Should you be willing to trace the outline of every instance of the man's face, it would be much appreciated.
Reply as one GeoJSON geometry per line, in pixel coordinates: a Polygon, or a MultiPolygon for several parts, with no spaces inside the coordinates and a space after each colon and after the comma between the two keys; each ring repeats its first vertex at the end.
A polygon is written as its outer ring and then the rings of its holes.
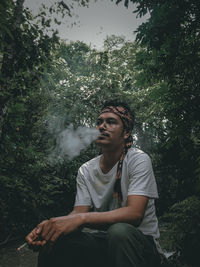
{"type": "Polygon", "coordinates": [[[100,132],[100,135],[96,142],[99,146],[105,147],[106,146],[113,147],[117,146],[124,145],[124,141],[126,137],[127,138],[128,135],[127,134],[124,130],[123,124],[120,118],[116,114],[107,112],[106,113],[102,113],[98,118],[97,123],[97,128],[100,132]]]}

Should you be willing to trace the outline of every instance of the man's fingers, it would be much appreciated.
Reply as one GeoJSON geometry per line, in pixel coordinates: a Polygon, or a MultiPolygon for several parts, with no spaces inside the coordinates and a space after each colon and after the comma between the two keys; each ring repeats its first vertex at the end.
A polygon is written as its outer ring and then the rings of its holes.
{"type": "Polygon", "coordinates": [[[31,243],[33,246],[41,246],[43,242],[43,240],[36,240],[31,243]]]}
{"type": "Polygon", "coordinates": [[[36,234],[39,235],[42,231],[46,224],[48,224],[48,222],[50,221],[46,220],[37,225],[36,229],[35,227],[36,231],[36,234]]]}
{"type": "Polygon", "coordinates": [[[33,231],[29,233],[26,237],[27,238],[25,238],[28,244],[32,244],[32,243],[38,236],[36,233],[36,228],[32,230],[33,231]]]}
{"type": "Polygon", "coordinates": [[[54,233],[51,237],[50,242],[53,243],[59,238],[57,237],[60,237],[62,233],[61,231],[58,231],[54,232],[54,233]]]}
{"type": "Polygon", "coordinates": [[[56,230],[51,228],[47,234],[46,234],[44,239],[48,242],[50,239],[51,241],[52,236],[55,234],[56,230]]]}
{"type": "Polygon", "coordinates": [[[47,237],[50,231],[51,233],[52,229],[52,224],[50,220],[48,221],[44,224],[42,228],[41,235],[42,239],[48,240],[47,237]]]}

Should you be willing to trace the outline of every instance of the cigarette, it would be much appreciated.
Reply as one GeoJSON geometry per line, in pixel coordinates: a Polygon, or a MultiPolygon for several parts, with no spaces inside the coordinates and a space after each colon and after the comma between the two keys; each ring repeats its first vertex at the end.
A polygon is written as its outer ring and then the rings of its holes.
{"type": "Polygon", "coordinates": [[[17,248],[17,251],[20,252],[21,250],[27,246],[28,246],[28,243],[26,241],[25,243],[21,245],[21,246],[17,248]]]}

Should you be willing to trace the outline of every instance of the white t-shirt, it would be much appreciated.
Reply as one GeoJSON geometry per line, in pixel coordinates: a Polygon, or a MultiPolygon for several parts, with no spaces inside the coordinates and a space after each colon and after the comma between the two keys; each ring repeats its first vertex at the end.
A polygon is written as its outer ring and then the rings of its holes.
{"type": "MultiPolygon", "coordinates": [[[[140,150],[135,148],[130,148],[123,162],[121,185],[123,200],[121,207],[126,206],[127,195],[140,195],[147,196],[149,199],[145,212],[144,217],[138,228],[140,230],[146,235],[152,235],[155,239],[159,238],[159,234],[158,223],[155,211],[154,199],[158,198],[157,187],[152,167],[151,160],[147,154],[140,150]]],[[[104,174],[100,167],[100,155],[87,162],[80,167],[77,178],[77,191],[75,203],[75,206],[89,206],[98,212],[108,211],[119,208],[117,200],[113,196],[113,190],[116,179],[117,166],[118,162],[115,165],[108,173],[104,174]]]]}

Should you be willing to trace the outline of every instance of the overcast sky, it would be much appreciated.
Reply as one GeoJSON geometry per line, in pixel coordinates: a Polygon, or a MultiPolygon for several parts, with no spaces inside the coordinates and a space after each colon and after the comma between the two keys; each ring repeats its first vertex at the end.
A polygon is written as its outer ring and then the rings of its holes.
{"type": "MultiPolygon", "coordinates": [[[[101,49],[103,46],[103,41],[107,35],[115,34],[116,35],[124,35],[127,40],[134,40],[135,38],[134,32],[137,28],[142,22],[146,21],[147,17],[140,18],[136,18],[136,14],[133,13],[135,6],[131,2],[128,10],[123,4],[124,0],[117,6],[115,3],[116,1],[111,2],[111,0],[98,0],[95,4],[95,0],[90,0],[89,7],[78,7],[76,4],[73,11],[78,17],[74,16],[70,19],[68,18],[62,21],[62,22],[58,29],[60,37],[68,41],[74,41],[79,40],[97,47],[95,48],[101,49]],[[78,23],[71,28],[71,23],[75,22],[78,23]]],[[[56,1],[50,0],[25,0],[25,6],[28,6],[35,14],[38,10],[38,9],[42,2],[46,5],[50,5],[51,3],[56,1]]],[[[70,4],[71,0],[64,0],[65,3],[70,4]]]]}

